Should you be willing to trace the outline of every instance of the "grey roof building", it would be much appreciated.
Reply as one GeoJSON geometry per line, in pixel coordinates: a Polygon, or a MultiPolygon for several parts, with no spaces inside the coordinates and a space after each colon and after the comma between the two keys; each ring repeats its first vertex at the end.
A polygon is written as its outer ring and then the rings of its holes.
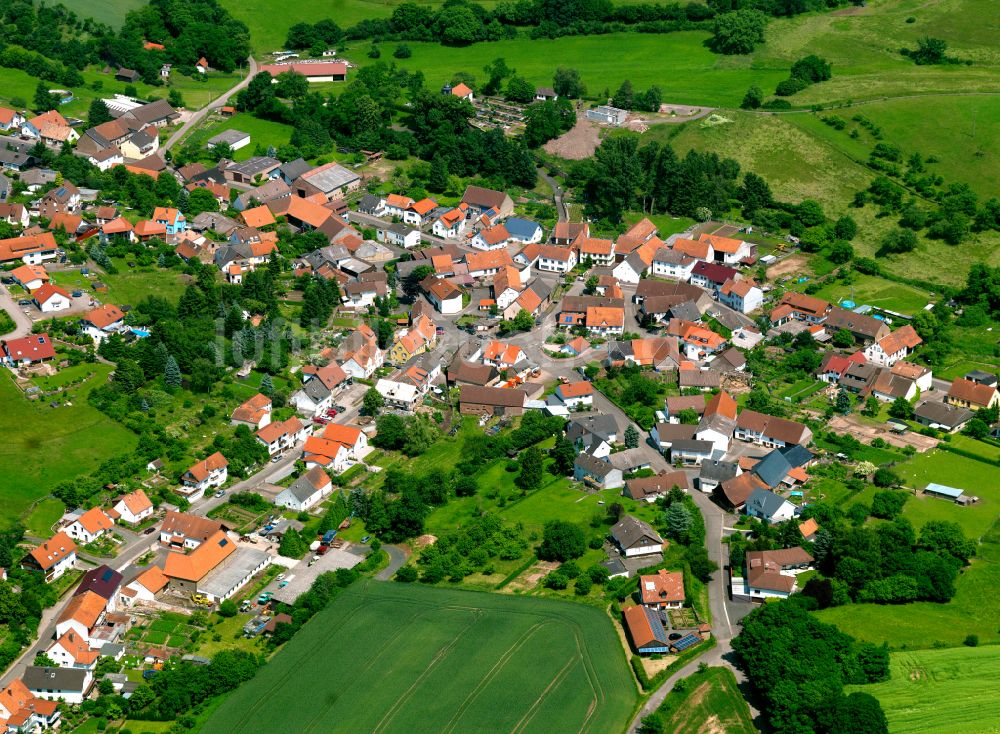
{"type": "Polygon", "coordinates": [[[302,158],[297,159],[283,164],[280,169],[281,178],[289,185],[301,176],[311,170],[313,167],[302,158]]]}
{"type": "Polygon", "coordinates": [[[206,144],[206,148],[211,148],[223,144],[227,145],[232,148],[240,147],[250,142],[250,134],[234,129],[228,129],[210,138],[206,144]]]}
{"type": "Polygon", "coordinates": [[[611,536],[623,554],[627,556],[662,552],[663,539],[650,524],[631,515],[626,515],[616,524],[612,527],[610,532],[611,536]]]}
{"type": "Polygon", "coordinates": [[[793,467],[779,450],[775,449],[768,454],[753,467],[753,471],[769,488],[778,487],[793,467]]]}
{"type": "Polygon", "coordinates": [[[577,414],[573,416],[567,429],[567,438],[575,443],[578,439],[582,439],[585,444],[589,444],[594,436],[609,443],[613,443],[618,439],[619,428],[616,418],[609,414],[586,413],[588,414],[577,414]]]}
{"type": "Polygon", "coordinates": [[[746,513],[770,521],[781,510],[784,505],[789,504],[787,500],[768,490],[758,487],[752,491],[746,502],[745,509],[746,513]]]}

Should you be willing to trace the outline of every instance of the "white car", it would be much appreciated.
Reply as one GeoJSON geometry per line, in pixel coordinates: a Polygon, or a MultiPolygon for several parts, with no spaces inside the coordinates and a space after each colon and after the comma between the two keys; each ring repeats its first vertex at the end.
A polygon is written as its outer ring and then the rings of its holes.
{"type": "Polygon", "coordinates": [[[281,580],[285,578],[285,573],[280,573],[276,576],[276,580],[280,581],[281,580]]]}

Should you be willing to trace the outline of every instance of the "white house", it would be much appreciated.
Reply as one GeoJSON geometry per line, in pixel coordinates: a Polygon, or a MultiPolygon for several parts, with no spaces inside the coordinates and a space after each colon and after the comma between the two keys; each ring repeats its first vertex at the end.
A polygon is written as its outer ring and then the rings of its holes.
{"type": "Polygon", "coordinates": [[[55,633],[56,637],[60,638],[65,634],[72,631],[90,643],[92,630],[100,624],[106,615],[107,600],[98,593],[88,590],[71,598],[57,618],[55,633]]]}
{"type": "Polygon", "coordinates": [[[520,218],[510,217],[503,223],[508,233],[510,242],[514,242],[525,244],[540,243],[543,237],[543,231],[540,225],[532,221],[520,218]]]}
{"type": "Polygon", "coordinates": [[[331,479],[322,468],[315,465],[288,487],[278,494],[274,501],[275,505],[299,512],[307,511],[330,495],[333,487],[331,479]]]}
{"type": "Polygon", "coordinates": [[[873,364],[890,367],[910,354],[916,346],[923,342],[912,326],[908,324],[867,346],[864,351],[866,359],[873,364]]]}
{"type": "Polygon", "coordinates": [[[69,293],[58,286],[46,282],[32,293],[32,299],[37,307],[44,313],[50,313],[65,310],[71,307],[72,303],[69,293]]]}
{"type": "Polygon", "coordinates": [[[143,572],[124,587],[122,591],[122,597],[129,606],[137,601],[154,601],[157,594],[167,586],[169,579],[158,566],[152,566],[147,570],[143,572]]]}
{"type": "Polygon", "coordinates": [[[269,455],[273,456],[293,447],[300,442],[304,440],[309,433],[308,429],[298,417],[293,416],[284,421],[270,423],[257,431],[255,435],[258,441],[267,447],[269,455]]]}
{"type": "Polygon", "coordinates": [[[420,396],[416,387],[412,384],[382,378],[376,383],[375,388],[382,396],[387,406],[412,411],[420,396]]]}
{"type": "Polygon", "coordinates": [[[568,408],[572,410],[577,409],[581,406],[592,406],[594,391],[591,382],[582,381],[571,383],[561,384],[556,388],[555,395],[568,408]]]}
{"type": "Polygon", "coordinates": [[[50,539],[42,543],[30,552],[22,561],[22,567],[31,570],[40,571],[45,574],[45,581],[50,582],[60,577],[75,565],[77,544],[64,532],[60,531],[50,539]]]}
{"type": "Polygon", "coordinates": [[[23,683],[35,697],[53,701],[62,701],[69,704],[81,704],[88,694],[93,683],[93,673],[89,670],[78,668],[53,668],[34,666],[30,666],[25,669],[22,679],[23,683]]]}
{"type": "Polygon", "coordinates": [[[421,239],[421,235],[420,231],[399,223],[393,223],[376,230],[376,237],[378,241],[393,245],[407,249],[411,249],[419,246],[421,239]]]}
{"type": "Polygon", "coordinates": [[[772,524],[786,521],[794,516],[796,507],[793,503],[766,489],[756,487],[747,499],[745,506],[745,511],[747,515],[760,519],[772,524]]]}
{"type": "Polygon", "coordinates": [[[680,251],[664,248],[660,248],[655,254],[651,264],[651,274],[657,277],[666,277],[684,281],[690,280],[693,268],[698,261],[680,251]]]}
{"type": "Polygon", "coordinates": [[[427,298],[441,314],[457,314],[463,310],[463,298],[462,291],[451,283],[443,279],[433,278],[426,288],[427,298]]]}
{"type": "Polygon", "coordinates": [[[577,263],[577,256],[574,249],[552,245],[539,245],[538,250],[538,255],[535,265],[538,270],[549,272],[566,273],[573,269],[577,263]]]}
{"type": "Polygon", "coordinates": [[[470,245],[477,249],[485,251],[497,250],[505,248],[511,240],[509,233],[504,225],[496,225],[479,231],[472,239],[470,245]]]}
{"type": "Polygon", "coordinates": [[[746,279],[733,280],[729,278],[718,291],[718,300],[733,309],[744,313],[748,313],[761,307],[763,300],[763,292],[752,280],[746,279]]]}
{"type": "Polygon", "coordinates": [[[79,635],[73,630],[69,630],[55,641],[46,651],[47,656],[59,667],[92,670],[100,656],[100,651],[90,649],[88,639],[79,635]]]}
{"type": "Polygon", "coordinates": [[[663,539],[650,524],[630,515],[626,515],[615,525],[611,529],[611,536],[623,556],[630,557],[662,553],[663,539]]]}
{"type": "Polygon", "coordinates": [[[744,579],[733,579],[733,592],[735,596],[741,593],[751,601],[763,601],[769,598],[787,598],[796,590],[798,574],[808,570],[812,567],[813,557],[800,547],[793,547],[788,549],[748,552],[746,556],[746,574],[744,579]]]}
{"type": "Polygon", "coordinates": [[[648,270],[649,266],[643,259],[637,250],[626,256],[624,260],[617,264],[612,270],[612,274],[621,283],[634,284],[638,284],[643,276],[648,270]]]}
{"type": "Polygon", "coordinates": [[[125,523],[136,525],[153,515],[155,507],[141,488],[119,498],[112,507],[119,515],[119,519],[125,523]]]}
{"type": "Polygon", "coordinates": [[[115,523],[99,508],[90,509],[65,528],[65,533],[75,540],[85,545],[95,541],[113,528],[115,523]]]}
{"type": "Polygon", "coordinates": [[[228,478],[228,461],[220,452],[216,452],[205,459],[191,466],[181,477],[182,485],[177,491],[187,498],[190,503],[202,499],[206,490],[224,485],[228,478]]]}
{"type": "Polygon", "coordinates": [[[460,208],[453,208],[443,213],[433,222],[432,229],[433,234],[442,238],[450,238],[455,239],[459,238],[464,234],[466,226],[466,212],[460,208]]]}
{"type": "Polygon", "coordinates": [[[744,241],[716,235],[701,234],[698,241],[711,243],[716,261],[729,265],[737,263],[751,255],[751,245],[744,241]]]}

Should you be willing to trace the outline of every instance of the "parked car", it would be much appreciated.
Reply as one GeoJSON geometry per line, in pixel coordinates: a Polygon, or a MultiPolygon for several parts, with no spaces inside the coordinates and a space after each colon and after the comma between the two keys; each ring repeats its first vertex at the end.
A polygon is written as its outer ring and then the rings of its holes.
{"type": "Polygon", "coordinates": [[[370,540],[371,536],[369,535],[365,535],[361,540],[362,543],[366,543],[370,540]]]}
{"type": "Polygon", "coordinates": [[[23,306],[31,305],[32,301],[29,299],[19,299],[18,301],[18,305],[23,306]]]}
{"type": "Polygon", "coordinates": [[[143,535],[147,535],[151,534],[156,531],[156,526],[152,526],[143,531],[143,535]]]}
{"type": "Polygon", "coordinates": [[[271,463],[276,463],[280,461],[282,457],[280,455],[276,455],[271,459],[271,463]]]}
{"type": "Polygon", "coordinates": [[[225,491],[223,490],[219,490],[213,495],[217,498],[220,498],[225,496],[225,491]]]}

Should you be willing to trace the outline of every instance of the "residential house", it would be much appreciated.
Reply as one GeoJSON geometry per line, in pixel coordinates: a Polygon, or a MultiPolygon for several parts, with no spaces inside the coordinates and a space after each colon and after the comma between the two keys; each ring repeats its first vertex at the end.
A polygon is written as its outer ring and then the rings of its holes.
{"type": "Polygon", "coordinates": [[[413,320],[412,325],[398,334],[389,352],[389,358],[392,363],[399,365],[407,362],[417,355],[425,353],[436,345],[436,328],[433,321],[427,315],[421,314],[413,320]]]}
{"type": "Polygon", "coordinates": [[[919,391],[925,392],[931,390],[933,386],[933,374],[930,368],[904,361],[897,361],[891,368],[892,374],[900,376],[913,381],[919,391]]]}
{"type": "Polygon", "coordinates": [[[307,511],[331,494],[333,487],[331,479],[321,467],[315,466],[302,475],[294,482],[276,496],[274,502],[276,506],[299,512],[307,511]]]}
{"type": "MultiPolygon", "coordinates": [[[[12,225],[18,226],[22,228],[27,228],[30,222],[30,216],[28,211],[24,205],[16,203],[2,203],[0,206],[0,220],[12,225]]],[[[6,195],[0,189],[0,200],[6,199],[6,195]]],[[[3,181],[7,181],[6,177],[0,176],[0,185],[3,181]]]]}
{"type": "Polygon", "coordinates": [[[453,208],[446,211],[440,215],[433,221],[432,228],[432,233],[438,237],[456,239],[461,238],[465,232],[466,224],[466,211],[460,204],[460,207],[453,208]]]}
{"type": "Polygon", "coordinates": [[[485,214],[493,209],[501,219],[509,217],[513,214],[514,206],[513,201],[507,193],[476,186],[468,186],[461,201],[466,204],[472,214],[485,214]]]}
{"type": "Polygon", "coordinates": [[[502,371],[513,368],[527,360],[526,354],[520,346],[493,340],[483,350],[482,360],[484,364],[493,366],[502,371]]]}
{"type": "MultiPolygon", "coordinates": [[[[570,417],[566,432],[567,438],[575,444],[588,447],[598,442],[603,442],[610,445],[618,442],[621,430],[615,417],[611,414],[599,413],[589,413],[587,414],[575,414],[570,417]]],[[[588,453],[594,453],[588,449],[588,453]]]]}
{"type": "Polygon", "coordinates": [[[338,355],[338,360],[343,371],[352,378],[368,378],[384,363],[384,352],[378,348],[376,335],[365,323],[355,329],[341,344],[338,355]]]}
{"type": "Polygon", "coordinates": [[[72,306],[71,294],[62,288],[51,283],[46,283],[41,286],[32,293],[32,299],[37,308],[43,313],[51,313],[68,309],[72,306]]]}
{"type": "Polygon", "coordinates": [[[540,225],[532,221],[515,217],[510,217],[504,222],[504,226],[508,234],[509,241],[525,244],[540,243],[543,238],[543,231],[540,225]]]}
{"type": "Polygon", "coordinates": [[[616,489],[622,487],[624,483],[622,470],[605,459],[596,457],[582,451],[574,460],[573,476],[575,481],[582,482],[601,489],[616,489]]]}
{"type": "Polygon", "coordinates": [[[791,519],[795,514],[796,506],[792,503],[767,489],[761,488],[755,488],[746,501],[744,509],[747,515],[760,519],[770,524],[779,523],[791,519]]]}
{"type": "Polygon", "coordinates": [[[621,283],[637,285],[650,268],[656,252],[645,248],[639,248],[625,256],[623,260],[616,265],[612,272],[613,276],[621,283]]]}
{"type": "Polygon", "coordinates": [[[120,521],[131,525],[138,525],[154,514],[154,506],[144,491],[140,488],[117,499],[113,506],[114,511],[118,513],[120,521]]]}
{"type": "Polygon", "coordinates": [[[404,214],[415,202],[412,198],[406,196],[395,194],[390,194],[386,197],[385,204],[385,213],[387,216],[403,218],[404,214]]]}
{"type": "Polygon", "coordinates": [[[519,294],[517,298],[504,309],[502,313],[504,320],[513,320],[522,310],[535,317],[540,316],[541,312],[550,305],[551,296],[555,285],[539,279],[536,279],[519,294]]]}
{"type": "Polygon", "coordinates": [[[85,545],[93,542],[114,528],[114,522],[105,512],[98,507],[94,507],[84,513],[65,528],[66,535],[85,545]]]}
{"type": "Polygon", "coordinates": [[[404,224],[393,222],[385,225],[376,229],[376,237],[379,242],[383,242],[407,249],[412,249],[420,245],[421,239],[421,233],[419,229],[412,228],[404,224]]]}
{"type": "Polygon", "coordinates": [[[891,402],[900,397],[910,401],[917,397],[919,391],[914,380],[902,375],[894,373],[888,368],[882,367],[877,369],[875,376],[868,389],[867,393],[884,402],[891,402]]]}
{"type": "Polygon", "coordinates": [[[646,522],[630,515],[626,515],[611,528],[610,534],[612,539],[622,555],[628,557],[661,553],[666,543],[653,527],[646,522]]]}
{"type": "Polygon", "coordinates": [[[269,456],[274,456],[286,450],[291,449],[309,435],[309,431],[298,417],[293,416],[283,421],[269,423],[255,433],[256,439],[267,448],[269,456]]]}
{"type": "Polygon", "coordinates": [[[679,237],[674,240],[672,244],[672,248],[675,252],[699,262],[714,262],[714,251],[710,242],[694,240],[679,237]]]}
{"type": "Polygon", "coordinates": [[[533,264],[540,271],[560,273],[567,273],[575,267],[577,263],[576,251],[571,248],[552,245],[531,245],[537,248],[537,257],[533,264]]]}
{"type": "Polygon", "coordinates": [[[570,410],[579,409],[581,405],[589,407],[593,405],[593,400],[594,392],[592,384],[586,381],[580,381],[578,382],[558,384],[554,395],[570,410]]]}
{"type": "MultiPolygon", "coordinates": [[[[386,199],[383,196],[372,194],[366,194],[358,201],[358,211],[371,216],[380,217],[385,214],[386,199]]],[[[302,159],[298,159],[295,163],[301,162],[304,167],[308,170],[308,165],[302,159]]],[[[286,177],[283,171],[283,177],[286,177]]],[[[292,164],[285,164],[287,166],[292,164]]]]}
{"type": "Polygon", "coordinates": [[[95,568],[91,569],[84,574],[79,585],[73,593],[74,597],[89,592],[93,592],[104,598],[107,604],[107,611],[112,612],[116,611],[119,593],[123,579],[123,574],[103,564],[95,568]]]}
{"type": "Polygon", "coordinates": [[[518,416],[523,414],[527,397],[526,391],[516,388],[498,388],[466,384],[460,386],[460,411],[463,415],[500,416],[518,416]]]}
{"type": "Polygon", "coordinates": [[[819,529],[819,525],[815,519],[811,518],[801,523],[799,523],[798,528],[805,541],[813,542],[819,529]]]}
{"type": "Polygon", "coordinates": [[[745,508],[747,501],[756,489],[766,489],[765,483],[755,474],[751,472],[740,473],[717,484],[713,491],[714,495],[723,506],[730,507],[736,512],[740,512],[745,508]]]}
{"type": "Polygon", "coordinates": [[[618,335],[624,333],[624,323],[625,315],[623,307],[588,306],[585,312],[583,324],[591,334],[596,334],[601,336],[618,335]]]}
{"type": "Polygon", "coordinates": [[[88,695],[93,684],[93,676],[90,670],[79,668],[53,668],[30,665],[25,670],[20,679],[34,697],[54,702],[61,701],[70,704],[81,704],[88,695]]]}
{"type": "Polygon", "coordinates": [[[589,238],[590,231],[588,222],[580,222],[558,221],[555,226],[549,238],[549,243],[554,245],[567,246],[574,244],[578,238],[584,239],[589,238]]]}
{"type": "Polygon", "coordinates": [[[761,602],[769,598],[788,598],[797,588],[796,580],[797,574],[810,569],[813,561],[813,557],[800,547],[767,551],[751,551],[746,554],[746,567],[745,590],[750,600],[761,602]]]}
{"type": "Polygon", "coordinates": [[[656,574],[640,576],[639,587],[643,606],[653,609],[679,609],[683,606],[686,599],[684,587],[683,572],[671,572],[664,569],[659,569],[656,574]]]}
{"type": "Polygon", "coordinates": [[[651,465],[648,456],[644,450],[640,448],[629,448],[614,453],[605,458],[617,468],[621,470],[624,475],[633,474],[642,470],[649,469],[651,465]]]}
{"type": "Polygon", "coordinates": [[[824,323],[826,333],[832,335],[839,331],[844,330],[850,332],[856,341],[862,344],[867,344],[873,341],[877,342],[891,333],[888,326],[884,321],[835,306],[831,306],[824,323]]]}
{"type": "Polygon", "coordinates": [[[687,411],[693,411],[698,420],[704,414],[706,407],[706,403],[703,395],[692,395],[688,396],[668,396],[665,401],[664,413],[669,423],[681,423],[681,413],[687,411]]]}
{"type": "Polygon", "coordinates": [[[21,566],[27,570],[40,571],[45,575],[45,581],[50,582],[61,577],[64,573],[75,566],[77,544],[64,532],[60,531],[48,540],[42,543],[27,554],[21,561],[21,566]]]}
{"type": "Polygon", "coordinates": [[[371,306],[375,305],[377,299],[386,297],[389,291],[387,277],[384,272],[379,271],[362,274],[359,280],[349,282],[342,287],[342,301],[345,307],[357,310],[366,309],[371,306]]]}
{"type": "Polygon", "coordinates": [[[715,450],[714,445],[711,441],[703,441],[692,439],[678,439],[671,443],[668,460],[673,463],[679,462],[686,466],[699,466],[704,462],[712,458],[715,450]]]}
{"type": "Polygon", "coordinates": [[[953,404],[947,404],[939,401],[927,400],[917,405],[915,409],[915,419],[919,424],[950,433],[954,433],[962,429],[976,414],[968,408],[953,404]]]}
{"type": "Polygon", "coordinates": [[[231,415],[231,425],[245,425],[254,430],[262,428],[271,422],[272,399],[258,392],[236,408],[231,415]]]}
{"type": "Polygon", "coordinates": [[[465,261],[468,269],[468,273],[471,278],[483,278],[495,275],[503,268],[512,265],[513,261],[506,249],[495,251],[469,253],[465,255],[465,261]]]}
{"type": "Polygon", "coordinates": [[[445,89],[447,93],[459,98],[464,99],[470,102],[474,102],[474,94],[473,90],[463,83],[460,83],[452,87],[446,85],[444,89],[445,89]]]}
{"type": "Polygon", "coordinates": [[[728,451],[736,424],[737,410],[737,404],[727,392],[721,390],[707,403],[704,414],[695,430],[694,438],[698,441],[707,441],[712,443],[714,451],[723,454],[728,451]]]}
{"type": "Polygon", "coordinates": [[[995,386],[976,382],[965,378],[954,378],[944,401],[950,405],[976,410],[983,408],[992,408],[1000,403],[1000,393],[995,386]]]}
{"type": "Polygon", "coordinates": [[[701,360],[709,356],[723,351],[727,344],[727,339],[701,324],[674,318],[669,321],[667,331],[668,335],[677,337],[679,349],[690,360],[701,360]]]}
{"type": "Polygon", "coordinates": [[[211,519],[187,513],[168,511],[160,527],[160,541],[162,545],[174,548],[187,549],[194,549],[224,527],[222,523],[211,519]]]}
{"type": "Polygon", "coordinates": [[[463,294],[461,290],[449,281],[431,275],[421,284],[424,288],[428,299],[434,306],[436,310],[443,314],[456,314],[461,312],[463,308],[463,294]]]}
{"type": "Polygon", "coordinates": [[[505,248],[510,241],[510,234],[504,225],[500,224],[480,230],[475,234],[469,244],[474,248],[485,251],[497,250],[505,248]]]}
{"type": "MultiPolygon", "coordinates": [[[[670,644],[666,630],[657,610],[644,606],[639,605],[623,609],[623,624],[636,652],[641,655],[664,654],[670,652],[670,644]]],[[[589,118],[594,110],[588,110],[587,114],[589,118]]]]}
{"type": "Polygon", "coordinates": [[[695,265],[698,261],[678,249],[659,248],[654,255],[650,267],[650,272],[653,276],[674,278],[681,281],[689,281],[695,265]]]}
{"type": "Polygon", "coordinates": [[[573,241],[573,246],[577,249],[580,262],[592,266],[610,266],[614,263],[615,255],[615,246],[613,241],[609,239],[592,238],[588,236],[580,236],[573,241]]]}
{"type": "MultiPolygon", "coordinates": [[[[864,351],[865,357],[871,362],[882,366],[891,367],[911,354],[914,348],[921,344],[922,340],[911,325],[907,324],[893,332],[887,334],[866,347],[864,351]]],[[[884,322],[880,322],[884,327],[884,322]]]]}
{"type": "Polygon", "coordinates": [[[24,115],[16,110],[4,107],[0,107],[0,130],[7,131],[13,130],[19,128],[25,121],[24,115]]]}
{"type": "Polygon", "coordinates": [[[87,639],[70,630],[57,639],[46,651],[47,656],[59,667],[66,668],[78,668],[88,670],[92,670],[101,656],[100,650],[91,650],[87,639]]]}
{"type": "Polygon", "coordinates": [[[402,216],[403,222],[410,225],[418,228],[422,226],[429,214],[437,209],[437,204],[433,199],[425,198],[421,200],[414,202],[403,212],[402,216]]]}
{"type": "Polygon", "coordinates": [[[699,241],[711,243],[713,250],[713,256],[716,261],[727,264],[734,264],[751,257],[752,251],[751,245],[744,241],[721,236],[702,233],[699,237],[699,241]]]}
{"type": "Polygon", "coordinates": [[[679,352],[677,339],[673,337],[649,337],[649,338],[629,340],[628,341],[610,340],[607,346],[608,351],[607,364],[614,365],[636,364],[640,366],[652,366],[655,371],[676,369],[682,359],[679,352]]]}
{"type": "Polygon", "coordinates": [[[1,361],[5,364],[12,367],[26,366],[31,364],[45,362],[55,358],[54,348],[48,334],[42,333],[21,338],[0,341],[0,346],[3,352],[1,361]]]}
{"type": "Polygon", "coordinates": [[[37,265],[47,260],[54,260],[57,256],[58,246],[55,241],[54,236],[51,232],[42,232],[44,233],[4,239],[0,239],[0,263],[9,262],[20,259],[24,264],[37,265]]]}
{"type": "Polygon", "coordinates": [[[720,459],[711,459],[702,463],[699,469],[698,482],[699,490],[707,494],[711,494],[724,482],[741,474],[742,470],[738,461],[724,461],[720,459]]]}
{"type": "Polygon", "coordinates": [[[111,333],[121,331],[124,327],[125,314],[117,306],[106,304],[93,309],[82,316],[80,323],[83,332],[99,343],[111,333]]]}
{"type": "Polygon", "coordinates": [[[221,487],[228,480],[228,460],[219,452],[215,452],[205,459],[194,464],[181,476],[182,487],[176,490],[190,502],[194,502],[202,498],[207,489],[221,487]]]}
{"type": "Polygon", "coordinates": [[[388,407],[397,408],[408,411],[413,411],[422,396],[414,384],[382,378],[376,383],[375,388],[379,393],[388,407]]]}
{"type": "Polygon", "coordinates": [[[729,278],[718,291],[719,301],[733,309],[742,313],[749,313],[761,307],[763,300],[763,291],[757,286],[753,280],[747,279],[733,280],[729,278]]]}
{"type": "Polygon", "coordinates": [[[812,439],[812,431],[806,426],[797,422],[764,414],[753,410],[745,409],[738,415],[735,438],[743,441],[747,441],[773,448],[796,444],[806,446],[812,439]]]}
{"type": "Polygon", "coordinates": [[[510,306],[518,297],[524,289],[524,285],[521,280],[520,272],[515,267],[507,265],[500,269],[494,277],[491,286],[492,296],[498,310],[502,312],[510,306]]]}
{"type": "Polygon", "coordinates": [[[664,470],[653,476],[629,479],[626,483],[623,495],[638,501],[654,502],[659,498],[667,495],[675,486],[687,493],[691,489],[689,480],[686,472],[682,470],[664,470]]]}
{"type": "Polygon", "coordinates": [[[787,290],[779,304],[770,314],[771,325],[779,325],[793,319],[812,324],[824,323],[832,307],[830,303],[821,299],[787,290]]]}
{"type": "Polygon", "coordinates": [[[122,589],[122,598],[130,605],[140,601],[155,601],[157,595],[168,585],[169,580],[158,566],[152,566],[146,570],[141,572],[122,589]]]}
{"type": "Polygon", "coordinates": [[[93,634],[106,616],[107,599],[95,592],[88,590],[71,598],[57,618],[55,633],[59,638],[71,630],[86,640],[91,641],[93,634]]]}
{"type": "Polygon", "coordinates": [[[368,439],[366,434],[357,427],[331,423],[327,425],[321,435],[308,437],[303,448],[303,459],[307,468],[311,469],[316,466],[332,470],[337,473],[341,473],[348,468],[348,461],[361,461],[368,449],[368,439]]]}
{"type": "Polygon", "coordinates": [[[691,272],[690,283],[709,290],[716,298],[726,282],[739,279],[740,275],[738,271],[730,267],[712,262],[699,262],[694,265],[691,272]]]}
{"type": "Polygon", "coordinates": [[[650,438],[655,447],[662,453],[666,454],[673,446],[675,442],[682,441],[692,441],[696,430],[696,426],[688,424],[658,422],[650,429],[650,438]]]}

